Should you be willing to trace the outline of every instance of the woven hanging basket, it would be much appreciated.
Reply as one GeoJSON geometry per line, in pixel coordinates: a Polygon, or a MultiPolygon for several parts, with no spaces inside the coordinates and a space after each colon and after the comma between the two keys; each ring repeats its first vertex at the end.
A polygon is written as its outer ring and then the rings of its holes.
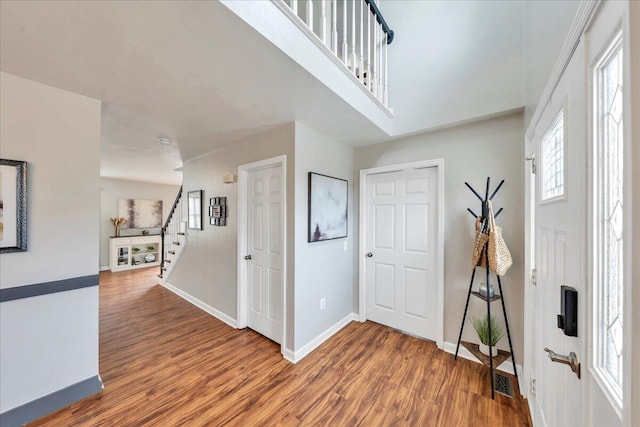
{"type": "Polygon", "coordinates": [[[502,228],[495,226],[495,220],[491,201],[489,201],[489,221],[490,227],[488,245],[489,266],[498,276],[504,276],[513,263],[511,255],[505,242],[502,236],[502,228]]]}

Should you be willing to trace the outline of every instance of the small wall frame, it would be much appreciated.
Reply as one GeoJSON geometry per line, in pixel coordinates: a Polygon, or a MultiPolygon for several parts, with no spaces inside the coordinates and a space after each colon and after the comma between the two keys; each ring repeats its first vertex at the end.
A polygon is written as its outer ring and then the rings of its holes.
{"type": "Polygon", "coordinates": [[[210,220],[210,224],[216,226],[226,226],[227,210],[226,197],[214,197],[210,199],[209,214],[210,220]]]}

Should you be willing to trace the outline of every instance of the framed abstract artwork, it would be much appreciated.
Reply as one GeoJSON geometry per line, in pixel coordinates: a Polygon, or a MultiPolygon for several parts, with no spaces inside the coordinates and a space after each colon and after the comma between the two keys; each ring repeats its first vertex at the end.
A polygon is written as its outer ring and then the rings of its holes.
{"type": "Polygon", "coordinates": [[[348,221],[348,181],[316,173],[309,172],[309,185],[308,194],[309,200],[308,205],[309,209],[308,232],[308,242],[314,242],[342,238],[347,237],[348,221]]]}

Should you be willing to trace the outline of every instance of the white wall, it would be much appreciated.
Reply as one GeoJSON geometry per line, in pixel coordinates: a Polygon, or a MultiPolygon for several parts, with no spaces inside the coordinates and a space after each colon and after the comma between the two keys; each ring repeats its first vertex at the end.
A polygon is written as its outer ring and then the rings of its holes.
{"type": "Polygon", "coordinates": [[[580,2],[573,0],[556,0],[554,1],[524,1],[524,13],[525,87],[524,94],[525,116],[525,130],[538,103],[568,32],[580,2]]]}
{"type": "MultiPolygon", "coordinates": [[[[96,274],[98,270],[99,219],[99,154],[101,105],[99,101],[31,81],[2,72],[0,76],[0,157],[28,161],[28,251],[0,255],[0,288],[6,288],[96,274]]],[[[0,303],[0,413],[98,374],[98,286],[89,288],[0,303]]]]}
{"type": "Polygon", "coordinates": [[[353,203],[354,185],[352,177],[353,173],[353,149],[301,123],[296,122],[295,133],[295,319],[295,349],[298,350],[332,326],[352,313],[353,253],[353,203]],[[348,234],[347,238],[312,243],[308,242],[308,172],[313,172],[348,180],[348,234]],[[327,307],[320,311],[320,298],[325,298],[327,307]]]}
{"type": "Polygon", "coordinates": [[[518,108],[523,105],[523,2],[481,1],[419,1],[396,0],[385,2],[380,6],[385,19],[395,33],[395,40],[388,46],[389,64],[389,103],[394,110],[393,135],[402,135],[518,108]]]}
{"type": "MultiPolygon", "coordinates": [[[[169,185],[135,181],[107,178],[100,178],[100,252],[99,256],[101,269],[109,267],[110,236],[114,235],[114,228],[109,218],[118,216],[118,199],[130,199],[163,200],[163,213],[162,222],[164,223],[172,207],[180,187],[175,185],[169,185]]],[[[140,234],[141,229],[135,229],[121,228],[121,235],[125,235],[140,234]]],[[[160,228],[151,228],[149,234],[160,234],[160,228]]]]}
{"type": "MultiPolygon", "coordinates": [[[[466,209],[470,208],[479,214],[480,202],[464,185],[465,181],[483,193],[487,175],[492,178],[492,189],[501,179],[505,179],[505,184],[494,200],[496,210],[504,206],[504,212],[497,218],[497,224],[503,228],[503,234],[512,254],[514,264],[502,281],[517,363],[521,363],[523,347],[523,262],[524,250],[523,145],[522,113],[518,113],[435,132],[422,134],[386,143],[356,149],[354,153],[354,167],[356,172],[362,169],[428,159],[445,158],[445,196],[444,341],[456,344],[471,275],[470,258],[473,242],[473,219],[466,209]]],[[[486,312],[483,305],[472,300],[470,304],[470,315],[477,318],[486,312]]],[[[473,329],[467,322],[463,338],[478,342],[473,329]]],[[[500,341],[499,347],[507,348],[506,338],[500,341]]],[[[357,295],[357,273],[353,293],[357,295]]],[[[354,298],[354,311],[358,309],[357,298],[354,298]]],[[[476,278],[476,285],[484,279],[476,278]]]]}
{"type": "MultiPolygon", "coordinates": [[[[295,166],[294,149],[294,125],[290,124],[273,130],[235,142],[222,149],[185,163],[183,170],[183,192],[204,189],[204,200],[207,205],[210,197],[227,196],[228,217],[226,226],[212,226],[208,224],[208,217],[204,217],[205,223],[204,230],[188,230],[188,243],[168,279],[171,284],[233,319],[237,319],[237,238],[238,226],[237,222],[238,206],[237,184],[225,184],[221,181],[224,175],[237,172],[237,166],[281,155],[287,155],[287,217],[293,218],[293,171],[295,166]]],[[[286,313],[288,330],[285,335],[286,345],[293,349],[293,294],[292,283],[288,284],[287,294],[291,299],[288,304],[292,311],[286,313]]],[[[293,243],[294,229],[291,220],[287,226],[288,255],[288,277],[293,277],[293,243]]]]}

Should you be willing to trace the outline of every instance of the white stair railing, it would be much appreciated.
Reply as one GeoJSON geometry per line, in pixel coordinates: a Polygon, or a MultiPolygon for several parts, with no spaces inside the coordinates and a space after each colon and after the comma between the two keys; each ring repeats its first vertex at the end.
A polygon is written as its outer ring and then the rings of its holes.
{"type": "Polygon", "coordinates": [[[388,46],[393,41],[394,33],[388,26],[374,0],[273,0],[274,2],[285,5],[293,19],[297,19],[304,24],[305,29],[314,34],[348,69],[381,104],[388,108],[388,46]],[[338,50],[338,40],[341,40],[341,48],[338,50]]]}
{"type": "Polygon", "coordinates": [[[182,194],[182,187],[181,187],[167,220],[161,232],[162,240],[162,254],[159,278],[165,281],[171,271],[175,266],[178,259],[181,253],[184,249],[187,243],[186,232],[186,223],[183,217],[184,213],[184,204],[182,194]]]}

